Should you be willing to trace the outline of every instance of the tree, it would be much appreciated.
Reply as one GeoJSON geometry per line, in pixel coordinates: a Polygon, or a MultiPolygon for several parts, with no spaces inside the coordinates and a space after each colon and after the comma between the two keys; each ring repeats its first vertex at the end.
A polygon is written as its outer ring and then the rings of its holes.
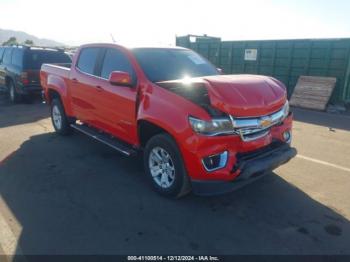
{"type": "Polygon", "coordinates": [[[34,44],[35,43],[31,40],[27,39],[24,43],[26,45],[28,45],[33,46],[34,44]]]}
{"type": "Polygon", "coordinates": [[[16,37],[11,37],[1,45],[5,46],[10,45],[14,45],[18,44],[16,37]]]}

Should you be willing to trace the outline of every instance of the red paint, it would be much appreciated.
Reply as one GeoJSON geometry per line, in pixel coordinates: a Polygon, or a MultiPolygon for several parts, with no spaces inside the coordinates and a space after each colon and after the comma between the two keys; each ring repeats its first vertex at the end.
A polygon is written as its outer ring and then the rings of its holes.
{"type": "MultiPolygon", "coordinates": [[[[135,146],[140,146],[138,131],[138,121],[142,120],[151,122],[165,130],[175,139],[181,151],[186,168],[191,178],[199,180],[232,180],[239,174],[230,172],[236,160],[236,153],[254,151],[269,144],[274,139],[283,140],[282,133],[292,128],[292,118],[291,114],[280,126],[272,127],[270,134],[253,142],[243,142],[238,135],[209,137],[196,134],[189,125],[188,119],[189,115],[205,120],[211,119],[210,115],[202,108],[186,99],[167,90],[148,80],[130,51],[126,48],[112,44],[96,44],[87,46],[106,47],[119,49],[126,54],[135,70],[138,81],[135,87],[130,88],[120,85],[112,85],[108,80],[85,74],[79,71],[75,66],[81,47],[73,58],[71,69],[47,65],[43,65],[41,72],[41,81],[46,99],[49,103],[49,90],[54,90],[59,93],[64,105],[67,114],[121,139],[135,146]],[[201,159],[206,156],[225,151],[229,151],[229,161],[225,168],[207,174],[201,163],[201,159]]],[[[193,79],[193,81],[203,83],[208,92],[212,105],[223,112],[237,116],[260,116],[273,113],[281,108],[286,101],[286,90],[282,83],[269,77],[244,75],[217,75],[219,76],[201,77],[193,79]]]]}

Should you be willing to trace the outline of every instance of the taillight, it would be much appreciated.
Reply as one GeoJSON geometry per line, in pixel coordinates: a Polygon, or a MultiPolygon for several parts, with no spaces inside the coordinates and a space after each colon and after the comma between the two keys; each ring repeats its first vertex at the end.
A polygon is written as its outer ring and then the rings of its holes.
{"type": "Polygon", "coordinates": [[[20,78],[23,85],[27,85],[29,84],[28,73],[29,72],[23,72],[20,74],[20,78]]]}

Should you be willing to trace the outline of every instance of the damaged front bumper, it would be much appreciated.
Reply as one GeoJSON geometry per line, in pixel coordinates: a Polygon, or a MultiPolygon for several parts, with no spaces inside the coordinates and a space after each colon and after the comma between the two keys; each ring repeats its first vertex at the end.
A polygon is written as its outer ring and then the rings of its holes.
{"type": "Polygon", "coordinates": [[[233,181],[214,181],[192,180],[192,187],[194,194],[201,195],[213,195],[227,193],[233,191],[262,177],[281,165],[286,163],[291,159],[296,156],[297,152],[295,148],[291,147],[287,142],[276,141],[265,147],[256,151],[241,154],[237,154],[237,160],[235,164],[232,168],[231,173],[240,173],[233,181]]]}

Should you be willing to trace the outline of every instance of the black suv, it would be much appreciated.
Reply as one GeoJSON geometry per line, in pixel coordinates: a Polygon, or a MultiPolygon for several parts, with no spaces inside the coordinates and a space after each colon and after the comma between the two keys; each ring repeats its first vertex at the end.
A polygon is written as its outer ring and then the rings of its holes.
{"type": "Polygon", "coordinates": [[[40,85],[40,68],[43,63],[71,63],[71,58],[61,50],[57,49],[37,47],[21,46],[14,46],[8,47],[0,47],[0,87],[4,88],[8,91],[11,102],[18,102],[25,96],[35,93],[40,93],[42,89],[40,85]]]}

